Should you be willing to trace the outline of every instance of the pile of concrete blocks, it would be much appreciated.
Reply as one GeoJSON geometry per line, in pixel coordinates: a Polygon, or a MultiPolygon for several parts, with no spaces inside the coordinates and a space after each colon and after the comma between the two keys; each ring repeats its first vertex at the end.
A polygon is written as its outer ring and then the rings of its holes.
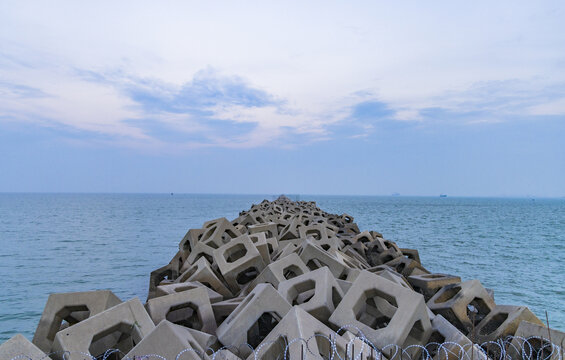
{"type": "MultiPolygon", "coordinates": [[[[514,335],[518,338],[541,337],[540,341],[526,348],[519,343],[512,343],[513,357],[520,358],[527,352],[554,356],[544,337],[544,324],[526,307],[495,304],[492,291],[483,287],[478,280],[465,281],[454,275],[432,273],[422,265],[417,250],[401,248],[377,231],[360,231],[352,216],[331,214],[319,209],[314,202],[294,202],[283,196],[272,202],[266,200],[241,213],[232,222],[223,217],[204,223],[201,228],[189,230],[179,244],[179,249],[168,264],[150,273],[148,297],[144,305],[138,298],[123,302],[110,291],[50,294],[32,343],[18,335],[0,347],[0,359],[10,359],[20,355],[57,360],[108,359],[137,358],[148,355],[170,359],[283,359],[335,358],[350,359],[497,359],[510,353],[508,349],[488,346],[499,339],[514,335]]],[[[564,339],[563,334],[551,329],[554,339],[564,339]]]]}

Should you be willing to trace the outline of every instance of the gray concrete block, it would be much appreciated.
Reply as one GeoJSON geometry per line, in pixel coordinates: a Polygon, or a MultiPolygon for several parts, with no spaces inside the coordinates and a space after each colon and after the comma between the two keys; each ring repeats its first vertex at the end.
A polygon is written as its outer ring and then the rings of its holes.
{"type": "Polygon", "coordinates": [[[154,323],[158,324],[165,319],[173,323],[205,332],[210,334],[214,334],[217,327],[207,290],[203,287],[198,287],[193,289],[154,298],[149,300],[146,305],[147,311],[154,323]]]}
{"type": "Polygon", "coordinates": [[[473,330],[474,330],[469,336],[474,339],[476,343],[483,343],[489,341],[493,341],[514,335],[521,321],[525,321],[539,325],[544,325],[542,321],[535,316],[527,307],[523,306],[500,305],[496,305],[473,330]]]}
{"type": "Polygon", "coordinates": [[[177,325],[166,320],[162,320],[159,324],[124,356],[130,359],[139,358],[145,355],[156,355],[164,357],[166,359],[176,359],[178,354],[182,352],[181,359],[200,360],[210,358],[205,355],[206,348],[199,344],[188,329],[182,326],[177,325]]]}
{"type": "Polygon", "coordinates": [[[106,310],[57,333],[54,340],[52,349],[53,353],[52,357],[57,360],[63,360],[63,352],[69,352],[65,355],[64,360],[83,360],[86,354],[97,357],[103,354],[107,349],[118,349],[124,353],[128,352],[147,335],[154,329],[155,325],[139,300],[135,298],[106,310]]]}
{"type": "Polygon", "coordinates": [[[461,283],[448,285],[440,289],[427,303],[428,307],[436,314],[440,314],[460,330],[464,333],[469,333],[496,305],[485,289],[478,280],[470,280],[461,283]]]}
{"type": "Polygon", "coordinates": [[[51,360],[51,358],[47,355],[39,348],[27,339],[21,334],[17,334],[2,344],[0,344],[0,359],[5,360],[10,360],[14,358],[22,360],[51,360]]]}
{"type": "Polygon", "coordinates": [[[232,293],[220,278],[219,274],[216,273],[205,258],[200,258],[199,260],[179,276],[175,281],[177,283],[197,281],[208,287],[209,287],[226,298],[234,297],[232,293]]]}
{"type": "MultiPolygon", "coordinates": [[[[301,355],[304,354],[309,358],[338,359],[340,358],[345,359],[346,342],[343,338],[336,336],[332,329],[328,327],[298,306],[294,306],[282,319],[257,348],[257,359],[281,359],[286,348],[287,354],[286,359],[301,359],[301,355]],[[287,347],[291,340],[301,338],[306,341],[297,341],[287,347]],[[330,335],[335,343],[335,351],[332,347],[332,344],[329,339],[330,335]]],[[[246,360],[255,360],[255,354],[250,354],[246,360]]]]}
{"type": "Polygon", "coordinates": [[[297,276],[310,272],[308,268],[296,253],[290,253],[290,254],[275,261],[270,264],[260,273],[258,277],[251,282],[242,292],[246,295],[252,291],[258,284],[265,283],[270,283],[277,289],[280,282],[291,279],[297,276]]]}
{"type": "Polygon", "coordinates": [[[203,287],[207,292],[211,303],[219,302],[223,300],[223,296],[212,289],[208,287],[197,281],[192,282],[174,283],[171,284],[161,285],[156,288],[155,297],[159,297],[180,292],[194,289],[199,287],[203,287]]]}
{"type": "MultiPolygon", "coordinates": [[[[395,344],[404,348],[410,345],[425,345],[431,333],[431,325],[423,296],[381,277],[367,271],[362,271],[331,316],[329,322],[338,327],[349,325],[357,326],[368,339],[377,346],[382,347],[389,344],[395,344]]],[[[409,352],[413,356],[417,356],[418,348],[414,348],[409,352]]]]}
{"type": "Polygon", "coordinates": [[[154,297],[154,293],[157,286],[164,280],[174,281],[178,276],[177,268],[173,264],[168,264],[155,270],[150,273],[149,285],[148,298],[154,297]]]}
{"type": "Polygon", "coordinates": [[[441,315],[436,315],[432,321],[432,331],[426,349],[434,360],[459,360],[463,359],[476,360],[487,360],[482,349],[477,345],[472,343],[470,339],[464,335],[461,331],[454,326],[441,315]]]}
{"type": "Polygon", "coordinates": [[[527,358],[536,359],[559,360],[563,360],[565,352],[565,332],[559,331],[540,324],[526,321],[521,321],[517,329],[514,334],[514,337],[509,348],[509,356],[513,359],[522,359],[527,358]]]}
{"type": "MultiPolygon", "coordinates": [[[[222,344],[228,346],[237,346],[247,343],[255,348],[271,331],[286,314],[290,310],[291,306],[270,284],[261,284],[256,287],[236,308],[217,329],[217,337],[222,344]]],[[[240,347],[241,354],[245,356],[249,355],[252,351],[247,347],[240,347]]]]}
{"type": "Polygon", "coordinates": [[[230,289],[233,293],[237,293],[244,287],[260,274],[260,273],[266,266],[261,255],[251,240],[249,235],[243,235],[233,239],[229,242],[214,250],[214,259],[218,265],[219,269],[230,289]]]}
{"type": "Polygon", "coordinates": [[[430,274],[410,275],[407,279],[414,289],[416,291],[422,294],[427,301],[434,295],[443,287],[448,285],[460,283],[462,278],[446,274],[433,273],[435,274],[430,274]]]}
{"type": "Polygon", "coordinates": [[[281,282],[278,287],[279,292],[291,305],[300,307],[322,322],[327,324],[329,318],[344,296],[343,291],[330,271],[328,267],[324,267],[281,282]]]}
{"type": "Polygon", "coordinates": [[[50,352],[56,333],[62,329],[73,325],[120,303],[122,301],[109,290],[102,290],[100,291],[77,292],[65,293],[58,293],[49,295],[44,310],[40,319],[33,338],[33,343],[44,352],[50,352]]]}

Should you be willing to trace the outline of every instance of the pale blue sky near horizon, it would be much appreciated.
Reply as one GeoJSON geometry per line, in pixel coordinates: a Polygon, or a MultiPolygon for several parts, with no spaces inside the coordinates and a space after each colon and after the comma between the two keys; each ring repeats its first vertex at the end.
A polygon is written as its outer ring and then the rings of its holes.
{"type": "Polygon", "coordinates": [[[565,4],[558,1],[485,1],[389,2],[379,1],[245,2],[125,1],[121,2],[23,1],[0,1],[0,192],[95,192],[289,194],[416,195],[565,197],[565,22],[565,4]]]}

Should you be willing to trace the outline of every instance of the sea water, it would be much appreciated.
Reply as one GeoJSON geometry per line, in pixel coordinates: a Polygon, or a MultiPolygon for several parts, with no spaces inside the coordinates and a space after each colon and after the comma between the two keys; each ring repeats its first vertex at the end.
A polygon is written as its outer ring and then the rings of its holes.
{"type": "MultiPolygon", "coordinates": [[[[203,222],[219,217],[236,218],[239,212],[264,199],[274,200],[276,196],[268,195],[103,194],[0,194],[0,343],[20,332],[31,340],[49,293],[109,289],[125,300],[136,296],[145,301],[150,271],[168,263],[178,250],[178,244],[188,229],[201,227],[203,222]]],[[[479,279],[484,286],[494,290],[496,304],[527,305],[544,323],[547,311],[551,328],[565,329],[565,199],[502,199],[494,198],[327,196],[289,196],[294,200],[314,200],[325,212],[352,214],[361,230],[377,230],[401,247],[418,249],[422,263],[429,271],[459,275],[463,280],[479,279]]]]}

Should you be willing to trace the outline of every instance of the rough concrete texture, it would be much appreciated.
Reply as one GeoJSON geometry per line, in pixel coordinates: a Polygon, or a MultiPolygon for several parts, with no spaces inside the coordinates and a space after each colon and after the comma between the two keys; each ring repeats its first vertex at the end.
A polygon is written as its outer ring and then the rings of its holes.
{"type": "Polygon", "coordinates": [[[163,320],[132,349],[126,355],[126,357],[132,359],[135,357],[140,357],[144,355],[153,354],[161,356],[167,359],[175,359],[177,355],[186,349],[194,349],[183,353],[182,359],[199,360],[208,359],[208,356],[204,355],[207,346],[201,344],[193,337],[188,328],[180,326],[166,320],[163,320]]]}
{"type": "MultiPolygon", "coordinates": [[[[337,327],[352,325],[360,329],[367,338],[377,346],[383,347],[389,344],[393,344],[403,347],[411,345],[425,345],[431,333],[431,324],[423,296],[384,278],[367,271],[362,271],[335,310],[328,321],[337,327]]],[[[419,352],[419,348],[413,348],[410,352],[413,357],[419,352]]]]}
{"type": "MultiPolygon", "coordinates": [[[[63,351],[68,351],[67,360],[85,359],[88,355],[101,356],[111,347],[121,350],[112,354],[110,360],[119,360],[126,354],[133,356],[156,354],[170,360],[177,357],[179,349],[189,347],[218,351],[216,359],[255,358],[247,344],[261,348],[260,360],[282,358],[285,341],[311,337],[307,347],[300,341],[293,342],[289,350],[292,359],[298,359],[303,350],[307,359],[322,356],[326,358],[351,358],[366,359],[370,352],[358,354],[366,341],[377,350],[385,348],[383,360],[398,350],[414,358],[425,353],[418,347],[433,342],[427,348],[435,359],[451,359],[444,351],[465,348],[465,358],[481,359],[480,341],[513,334],[522,337],[545,336],[541,322],[525,307],[496,306],[490,289],[485,289],[478,280],[462,281],[456,276],[432,273],[422,265],[418,250],[402,248],[376,231],[361,231],[350,214],[330,214],[318,208],[314,202],[292,201],[282,195],[278,200],[255,204],[231,221],[225,218],[213,219],[185,233],[169,263],[151,272],[146,307],[136,299],[123,303],[108,292],[54,294],[48,300],[34,338],[41,353],[30,348],[29,354],[34,358],[44,352],[58,351],[52,358],[61,360],[63,351]]],[[[543,339],[531,347],[550,357],[543,339]]],[[[17,342],[22,349],[30,346],[20,339],[0,346],[4,350],[17,342]]],[[[551,331],[557,341],[563,341],[562,333],[551,331]]],[[[178,359],[190,358],[194,353],[183,352],[178,359]]]]}
{"type": "Polygon", "coordinates": [[[51,360],[51,358],[35,345],[27,339],[21,334],[17,334],[11,338],[7,341],[0,345],[0,359],[4,360],[8,360],[16,358],[21,359],[30,360],[51,360]]]}
{"type": "Polygon", "coordinates": [[[486,317],[495,306],[494,300],[490,296],[478,280],[471,280],[445,286],[434,295],[427,303],[428,307],[436,314],[440,314],[457,327],[458,329],[467,334],[484,318],[486,317]]]}
{"type": "Polygon", "coordinates": [[[53,343],[53,358],[60,360],[81,360],[85,358],[85,354],[96,357],[104,354],[107,349],[118,349],[124,353],[128,352],[147,335],[154,329],[155,325],[137,297],[126,302],[122,303],[58,332],[53,343]],[[69,353],[64,356],[65,351],[69,353]]]}
{"type": "Polygon", "coordinates": [[[539,324],[526,321],[521,321],[515,333],[509,349],[509,355],[513,358],[520,359],[529,358],[553,360],[561,359],[565,359],[565,353],[564,349],[565,343],[565,332],[558,331],[539,324]]]}
{"type": "Polygon", "coordinates": [[[171,294],[151,299],[147,302],[146,306],[147,312],[156,325],[165,319],[177,324],[202,331],[210,334],[214,334],[217,327],[207,290],[203,286],[189,290],[171,294]]]}
{"type": "MultiPolygon", "coordinates": [[[[291,305],[269,284],[262,284],[255,287],[253,291],[242,300],[242,301],[217,329],[217,334],[218,338],[223,345],[236,346],[247,343],[255,348],[269,333],[291,308],[291,305]]],[[[249,348],[244,347],[240,349],[241,353],[247,356],[251,352],[249,348]]]]}
{"type": "Polygon", "coordinates": [[[53,341],[57,332],[66,327],[71,326],[89,317],[97,314],[122,302],[121,300],[109,290],[52,294],[49,296],[35,333],[32,342],[44,352],[50,352],[53,341]]]}

